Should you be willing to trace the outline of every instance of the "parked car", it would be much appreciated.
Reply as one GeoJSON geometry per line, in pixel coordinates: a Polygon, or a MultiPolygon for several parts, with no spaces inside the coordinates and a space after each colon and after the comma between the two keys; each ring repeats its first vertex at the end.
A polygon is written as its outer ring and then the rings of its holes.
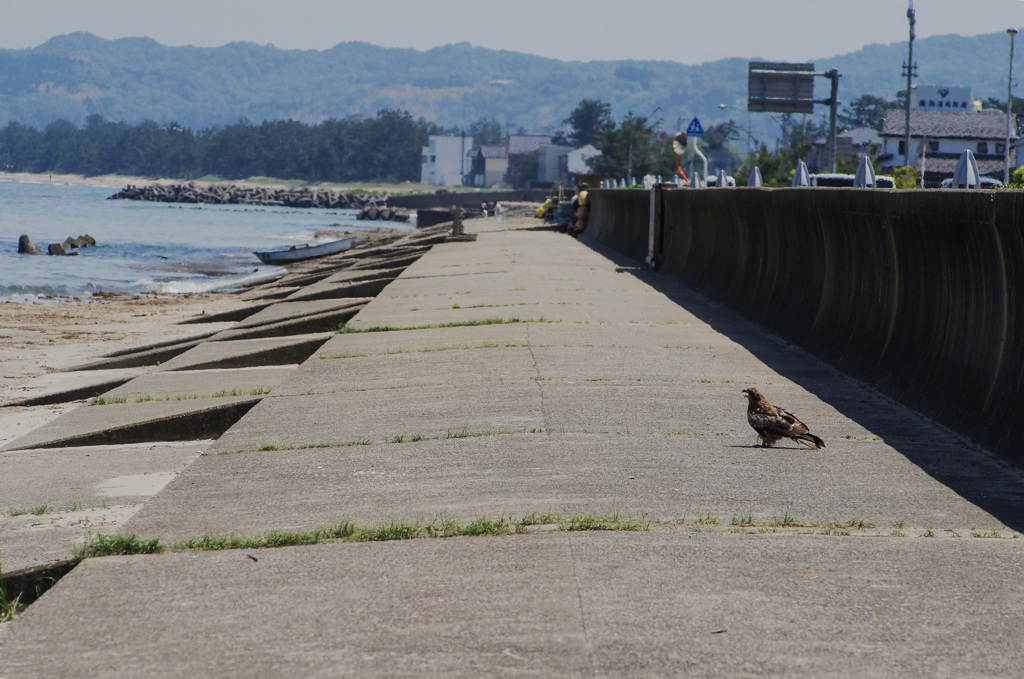
{"type": "MultiPolygon", "coordinates": [[[[711,175],[706,178],[706,186],[709,188],[713,187],[717,187],[718,177],[715,175],[711,175]]],[[[735,187],[736,183],[733,176],[726,176],[726,187],[735,187]]]]}
{"type": "MultiPolygon", "coordinates": [[[[813,187],[854,187],[855,175],[849,174],[827,173],[825,174],[812,174],[810,177],[810,185],[813,187]]],[[[892,177],[884,175],[878,175],[876,178],[876,188],[895,188],[895,184],[892,177]]]]}
{"type": "MultiPolygon", "coordinates": [[[[985,176],[979,177],[979,188],[986,189],[1002,188],[1003,182],[997,179],[985,176]]],[[[952,178],[948,178],[941,181],[941,188],[951,188],[953,184],[952,178]]]]}

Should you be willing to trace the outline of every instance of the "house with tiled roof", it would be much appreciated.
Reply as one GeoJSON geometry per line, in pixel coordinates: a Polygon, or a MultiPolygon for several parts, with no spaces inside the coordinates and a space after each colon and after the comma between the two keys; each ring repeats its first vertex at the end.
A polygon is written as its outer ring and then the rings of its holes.
{"type": "MultiPolygon", "coordinates": [[[[894,169],[908,164],[923,172],[926,186],[937,186],[944,179],[952,177],[957,161],[964,150],[971,150],[976,158],[980,175],[1002,179],[1004,167],[1004,153],[1006,138],[1006,113],[993,110],[954,113],[933,111],[912,110],[910,122],[911,141],[908,160],[904,159],[905,131],[905,110],[889,110],[881,130],[882,148],[876,159],[884,174],[891,174],[894,169]]],[[[1019,138],[1016,116],[1011,122],[1011,135],[1010,164],[1011,170],[1017,166],[1015,143],[1019,138]]]]}
{"type": "Polygon", "coordinates": [[[495,145],[489,146],[485,145],[478,149],[473,159],[470,180],[470,185],[477,187],[491,187],[504,182],[508,171],[509,159],[507,147],[495,145]]]}
{"type": "Polygon", "coordinates": [[[546,145],[551,143],[553,137],[546,135],[513,134],[509,136],[507,146],[507,152],[510,157],[518,154],[533,153],[538,152],[541,146],[546,145]]]}

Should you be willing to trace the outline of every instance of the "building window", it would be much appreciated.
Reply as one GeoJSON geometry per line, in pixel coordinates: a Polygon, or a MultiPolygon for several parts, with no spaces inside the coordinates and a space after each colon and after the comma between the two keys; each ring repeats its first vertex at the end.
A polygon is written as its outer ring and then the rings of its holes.
{"type": "Polygon", "coordinates": [[[1000,154],[1004,154],[1005,152],[1005,143],[996,143],[995,146],[995,153],[1000,154]]]}
{"type": "Polygon", "coordinates": [[[905,142],[906,141],[902,140],[898,142],[898,147],[897,154],[900,155],[905,155],[905,142]]]}
{"type": "Polygon", "coordinates": [[[987,142],[982,141],[977,143],[977,154],[988,154],[988,147],[987,142]]]}
{"type": "Polygon", "coordinates": [[[931,153],[935,153],[939,151],[939,141],[928,141],[928,151],[931,153]]]}

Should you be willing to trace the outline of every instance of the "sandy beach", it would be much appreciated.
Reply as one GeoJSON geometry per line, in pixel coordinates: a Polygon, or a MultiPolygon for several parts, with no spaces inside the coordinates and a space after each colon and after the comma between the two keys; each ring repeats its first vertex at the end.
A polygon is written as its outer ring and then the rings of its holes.
{"type": "Polygon", "coordinates": [[[183,183],[181,179],[164,179],[115,175],[107,175],[89,176],[70,174],[44,174],[0,172],[0,182],[5,181],[31,183],[45,183],[78,185],[107,186],[118,188],[122,188],[127,185],[172,184],[183,183]]]}
{"type": "MultiPolygon", "coordinates": [[[[210,325],[177,325],[188,317],[225,311],[248,303],[228,292],[198,294],[124,294],[20,299],[16,301],[0,301],[0,445],[15,439],[80,404],[25,407],[4,405],[25,396],[31,389],[30,384],[43,376],[92,361],[103,355],[123,349],[186,337],[216,329],[210,325]]],[[[128,185],[173,184],[184,180],[114,175],[90,176],[59,174],[0,173],[0,181],[123,187],[128,185]]],[[[382,222],[377,230],[324,232],[331,236],[360,235],[360,245],[367,245],[394,237],[405,230],[393,230],[382,222]]]]}
{"type": "Polygon", "coordinates": [[[234,295],[210,293],[198,295],[115,295],[99,297],[56,298],[24,303],[16,302],[0,302],[0,446],[42,425],[81,403],[26,407],[4,405],[25,395],[31,383],[45,375],[96,360],[99,356],[120,350],[208,332],[213,328],[206,324],[177,325],[181,321],[193,316],[229,310],[246,303],[234,295]]]}

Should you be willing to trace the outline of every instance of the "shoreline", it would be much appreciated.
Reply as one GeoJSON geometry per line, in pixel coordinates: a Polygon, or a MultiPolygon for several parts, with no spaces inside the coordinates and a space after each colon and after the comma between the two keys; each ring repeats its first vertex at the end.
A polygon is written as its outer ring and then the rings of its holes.
{"type": "Polygon", "coordinates": [[[0,182],[9,182],[43,184],[96,186],[118,188],[122,188],[129,184],[168,184],[179,183],[183,180],[115,175],[106,175],[90,176],[71,174],[42,174],[19,172],[0,172],[0,182]]]}
{"type": "Polygon", "coordinates": [[[166,186],[193,183],[199,186],[228,185],[243,187],[291,188],[305,187],[329,189],[344,192],[386,193],[393,195],[432,193],[438,189],[451,188],[405,182],[394,184],[381,184],[373,181],[345,183],[329,182],[304,182],[296,180],[287,180],[270,177],[250,177],[238,180],[228,179],[218,179],[214,180],[120,175],[113,174],[90,176],[74,174],[13,172],[0,172],[0,182],[69,185],[99,186],[121,189],[129,185],[144,186],[157,184],[166,186]]]}

